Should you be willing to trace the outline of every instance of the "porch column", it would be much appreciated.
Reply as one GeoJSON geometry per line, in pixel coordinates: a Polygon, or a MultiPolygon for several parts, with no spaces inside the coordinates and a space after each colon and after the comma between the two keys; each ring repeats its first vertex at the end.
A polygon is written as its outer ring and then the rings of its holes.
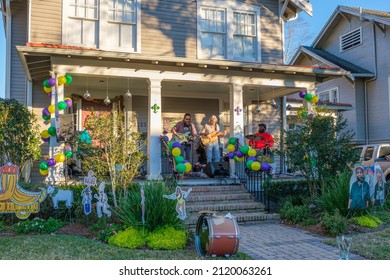
{"type": "MultiPolygon", "coordinates": [[[[243,94],[243,83],[237,81],[229,84],[230,96],[230,126],[231,128],[230,133],[230,137],[236,137],[243,146],[244,142],[244,129],[243,94]]],[[[230,175],[235,177],[235,161],[230,158],[230,175]]]]}
{"type": "Polygon", "coordinates": [[[161,149],[160,136],[162,132],[162,125],[161,102],[161,79],[149,79],[148,82],[149,86],[148,105],[148,144],[147,148],[148,154],[148,169],[147,176],[148,180],[153,180],[161,178],[161,149]]]}

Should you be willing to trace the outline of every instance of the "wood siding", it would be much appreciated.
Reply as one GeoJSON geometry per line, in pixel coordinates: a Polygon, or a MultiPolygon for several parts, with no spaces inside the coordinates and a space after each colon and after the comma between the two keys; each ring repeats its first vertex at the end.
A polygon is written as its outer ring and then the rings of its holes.
{"type": "Polygon", "coordinates": [[[30,42],[39,42],[57,44],[62,44],[62,0],[46,0],[44,1],[31,1],[31,17],[30,21],[31,27],[30,42]]]}
{"type": "Polygon", "coordinates": [[[25,72],[16,49],[16,46],[21,45],[25,45],[26,40],[27,36],[27,5],[25,1],[21,2],[17,2],[13,1],[11,7],[12,14],[11,19],[11,59],[10,90],[10,97],[19,101],[23,103],[27,102],[26,96],[27,88],[27,80],[25,72]]]}

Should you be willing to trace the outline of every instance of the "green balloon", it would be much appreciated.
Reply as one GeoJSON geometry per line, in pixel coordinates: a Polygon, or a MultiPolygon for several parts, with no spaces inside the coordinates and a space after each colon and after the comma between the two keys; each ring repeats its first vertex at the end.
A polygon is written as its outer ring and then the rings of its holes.
{"type": "Polygon", "coordinates": [[[252,160],[248,160],[246,163],[247,168],[251,169],[251,166],[253,162],[252,160]]]}
{"type": "Polygon", "coordinates": [[[231,137],[229,140],[229,144],[233,144],[232,145],[236,144],[236,138],[235,137],[231,137]]]}
{"type": "Polygon", "coordinates": [[[310,101],[312,98],[313,97],[312,94],[308,93],[306,93],[304,97],[305,100],[310,101]]]}
{"type": "Polygon", "coordinates": [[[51,118],[51,116],[42,115],[42,118],[45,120],[50,120],[51,118]]]}
{"type": "Polygon", "coordinates": [[[72,151],[66,151],[65,154],[66,158],[71,158],[73,154],[72,151]]]}
{"type": "Polygon", "coordinates": [[[65,75],[66,81],[66,83],[67,85],[71,83],[72,81],[72,77],[69,75],[65,75]]]}
{"type": "Polygon", "coordinates": [[[43,170],[47,170],[48,169],[48,165],[47,162],[41,162],[39,166],[40,169],[43,170]]]}
{"type": "Polygon", "coordinates": [[[176,165],[176,169],[178,173],[184,173],[186,169],[186,168],[185,164],[181,163],[180,163],[176,165]]]}
{"type": "Polygon", "coordinates": [[[308,114],[306,111],[304,112],[302,112],[302,116],[303,118],[307,118],[308,114]]]}
{"type": "Polygon", "coordinates": [[[245,145],[241,147],[240,150],[245,156],[248,152],[250,147],[246,145],[245,145]]]}
{"type": "Polygon", "coordinates": [[[48,128],[48,131],[49,135],[54,136],[56,135],[56,128],[52,126],[48,128]]]}
{"type": "Polygon", "coordinates": [[[45,79],[43,83],[44,87],[49,88],[53,87],[51,86],[48,79],[46,79],[46,81],[45,79]]]}
{"type": "Polygon", "coordinates": [[[173,159],[175,159],[175,163],[178,164],[183,162],[184,160],[183,156],[179,156],[181,155],[177,156],[173,159]]]}
{"type": "Polygon", "coordinates": [[[172,144],[173,146],[173,141],[169,141],[171,142],[168,142],[168,147],[171,151],[173,149],[172,144]]]}
{"type": "Polygon", "coordinates": [[[58,108],[59,110],[63,110],[67,108],[67,105],[65,101],[62,101],[58,102],[58,108]]]}

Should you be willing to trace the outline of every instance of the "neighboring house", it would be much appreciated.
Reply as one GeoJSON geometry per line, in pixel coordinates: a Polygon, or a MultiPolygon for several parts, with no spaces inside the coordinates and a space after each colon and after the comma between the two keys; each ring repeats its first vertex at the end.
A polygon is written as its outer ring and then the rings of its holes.
{"type": "Polygon", "coordinates": [[[390,39],[390,12],[378,11],[342,6],[338,6],[333,13],[311,46],[301,46],[293,58],[291,65],[301,65],[338,67],[349,72],[347,76],[318,84],[316,92],[320,99],[336,104],[341,103],[351,104],[355,110],[344,111],[343,115],[348,121],[348,129],[354,130],[355,136],[354,142],[358,144],[377,143],[390,143],[390,57],[389,53],[390,39]]]}
{"type": "MultiPolygon", "coordinates": [[[[164,128],[169,128],[187,112],[192,114],[194,123],[199,131],[212,113],[219,116],[221,128],[230,131],[225,140],[234,135],[244,144],[244,135],[255,132],[259,121],[268,123],[268,131],[278,135],[281,128],[282,116],[281,105],[275,111],[270,104],[271,99],[280,100],[282,96],[301,90],[313,90],[318,82],[346,75],[346,71],[331,67],[300,67],[283,65],[283,22],[303,11],[311,14],[311,4],[304,0],[249,0],[245,1],[189,0],[89,0],[79,1],[73,0],[19,1],[1,0],[5,24],[7,44],[7,82],[6,97],[19,99],[40,116],[42,109],[55,102],[55,94],[50,100],[43,91],[42,83],[46,79],[68,73],[74,79],[70,85],[57,87],[58,100],[68,97],[73,99],[74,107],[68,113],[74,113],[76,130],[83,131],[85,119],[92,107],[100,111],[123,110],[133,128],[145,133],[148,141],[148,153],[147,176],[152,179],[159,178],[161,171],[160,136],[164,128]],[[261,103],[262,111],[258,115],[255,107],[261,103]]],[[[50,152],[58,146],[56,139],[52,137],[50,152]]],[[[42,129],[47,128],[47,123],[42,125],[42,129]]]]}

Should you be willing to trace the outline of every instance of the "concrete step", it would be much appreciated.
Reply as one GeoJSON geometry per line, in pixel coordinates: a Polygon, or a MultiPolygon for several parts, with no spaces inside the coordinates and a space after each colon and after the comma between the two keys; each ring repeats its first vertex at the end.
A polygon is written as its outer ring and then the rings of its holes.
{"type": "Polygon", "coordinates": [[[256,210],[263,211],[264,209],[264,205],[258,202],[244,200],[246,201],[240,201],[236,202],[230,201],[213,201],[197,202],[187,203],[187,210],[190,212],[198,212],[204,210],[224,212],[232,211],[237,210],[241,210],[252,211],[256,210]]]}
{"type": "Polygon", "coordinates": [[[187,203],[193,202],[204,201],[228,201],[245,200],[249,200],[253,201],[253,197],[250,193],[240,192],[235,191],[233,192],[225,192],[220,194],[204,192],[192,193],[188,196],[187,201],[187,203]]]}
{"type": "Polygon", "coordinates": [[[192,190],[191,194],[193,195],[194,193],[201,192],[215,192],[219,193],[226,192],[236,192],[234,191],[242,192],[242,191],[246,192],[246,188],[244,186],[236,184],[231,184],[233,185],[197,185],[193,186],[189,185],[184,185],[180,186],[183,191],[189,190],[190,186],[192,190]]]}

